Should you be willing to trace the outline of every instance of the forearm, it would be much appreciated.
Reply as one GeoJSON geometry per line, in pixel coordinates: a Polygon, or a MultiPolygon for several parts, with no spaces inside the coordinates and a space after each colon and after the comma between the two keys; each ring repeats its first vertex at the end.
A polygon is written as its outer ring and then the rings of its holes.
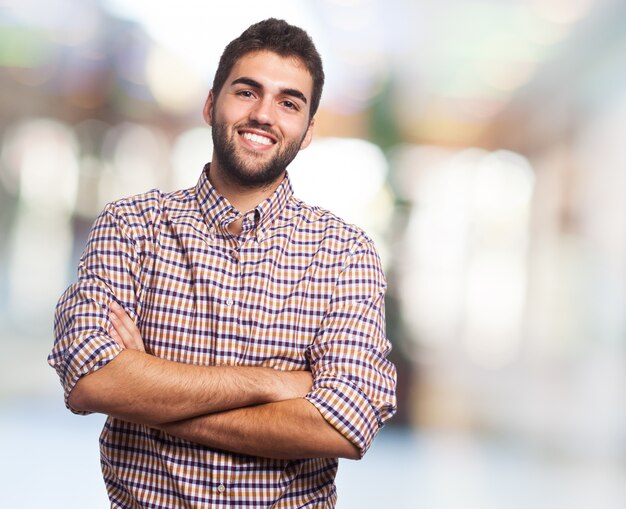
{"type": "Polygon", "coordinates": [[[302,382],[309,376],[302,372],[287,373],[259,367],[215,367],[191,365],[164,360],[135,350],[124,350],[112,361],[102,368],[81,378],[70,394],[69,403],[76,410],[98,412],[132,421],[154,425],[236,408],[303,396],[308,384],[302,382]]]}
{"type": "Polygon", "coordinates": [[[329,424],[324,419],[315,407],[308,401],[302,398],[294,399],[206,415],[181,421],[158,426],[158,428],[172,435],[207,446],[241,454],[279,459],[295,459],[325,457],[342,457],[356,459],[360,457],[359,450],[329,424]]]}

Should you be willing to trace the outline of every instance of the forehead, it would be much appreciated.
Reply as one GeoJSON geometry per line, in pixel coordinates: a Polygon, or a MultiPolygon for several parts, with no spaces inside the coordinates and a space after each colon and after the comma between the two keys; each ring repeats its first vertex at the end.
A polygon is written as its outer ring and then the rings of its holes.
{"type": "Polygon", "coordinates": [[[229,87],[234,80],[244,77],[251,78],[260,83],[264,88],[289,89],[297,89],[305,95],[310,103],[313,85],[313,80],[307,68],[301,60],[296,57],[289,56],[285,57],[269,51],[262,50],[245,54],[235,62],[227,79],[225,85],[229,87]]]}

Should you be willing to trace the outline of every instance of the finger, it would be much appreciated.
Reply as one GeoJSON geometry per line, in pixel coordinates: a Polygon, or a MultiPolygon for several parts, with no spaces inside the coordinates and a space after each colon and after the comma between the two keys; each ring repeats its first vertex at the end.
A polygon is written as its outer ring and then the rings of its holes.
{"type": "Polygon", "coordinates": [[[130,341],[132,345],[132,348],[145,353],[145,349],[144,345],[143,340],[137,328],[135,327],[134,326],[134,331],[131,335],[131,337],[130,341]]]}
{"type": "Polygon", "coordinates": [[[127,331],[124,325],[117,315],[111,312],[109,316],[112,326],[111,332],[115,339],[117,340],[127,347],[132,347],[132,336],[129,331],[127,331]]]}
{"type": "Polygon", "coordinates": [[[124,321],[121,319],[119,314],[112,309],[112,311],[109,316],[114,327],[117,333],[122,337],[124,341],[132,340],[132,333],[127,327],[124,321]]]}
{"type": "Polygon", "coordinates": [[[112,337],[122,346],[129,349],[134,349],[142,352],[146,352],[141,337],[137,338],[130,332],[122,321],[115,314],[111,313],[110,318],[113,326],[111,332],[112,337]]]}
{"type": "Polygon", "coordinates": [[[113,325],[109,330],[109,334],[117,344],[123,348],[128,348],[128,345],[125,344],[123,339],[117,332],[114,327],[113,325]]]}
{"type": "Polygon", "coordinates": [[[114,302],[111,306],[111,309],[113,313],[112,320],[114,326],[116,330],[122,337],[125,344],[130,348],[145,352],[145,348],[141,334],[135,323],[119,304],[114,302]]]}

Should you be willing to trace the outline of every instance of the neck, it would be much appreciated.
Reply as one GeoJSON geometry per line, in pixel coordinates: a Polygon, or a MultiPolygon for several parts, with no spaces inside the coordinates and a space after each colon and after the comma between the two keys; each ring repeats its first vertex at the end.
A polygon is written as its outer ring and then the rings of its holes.
{"type": "Polygon", "coordinates": [[[225,197],[234,208],[243,213],[250,211],[273,194],[280,185],[284,177],[285,172],[275,181],[263,186],[248,186],[242,185],[232,179],[222,171],[214,156],[207,175],[212,185],[221,195],[225,197]]]}

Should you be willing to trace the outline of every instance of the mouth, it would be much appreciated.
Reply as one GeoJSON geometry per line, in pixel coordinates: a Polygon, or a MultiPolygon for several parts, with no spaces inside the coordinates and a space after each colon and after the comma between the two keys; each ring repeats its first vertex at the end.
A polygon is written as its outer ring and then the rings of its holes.
{"type": "Polygon", "coordinates": [[[237,132],[247,143],[250,146],[255,149],[259,149],[268,148],[276,144],[277,140],[271,135],[263,131],[255,130],[256,131],[246,130],[241,130],[237,132]]]}

